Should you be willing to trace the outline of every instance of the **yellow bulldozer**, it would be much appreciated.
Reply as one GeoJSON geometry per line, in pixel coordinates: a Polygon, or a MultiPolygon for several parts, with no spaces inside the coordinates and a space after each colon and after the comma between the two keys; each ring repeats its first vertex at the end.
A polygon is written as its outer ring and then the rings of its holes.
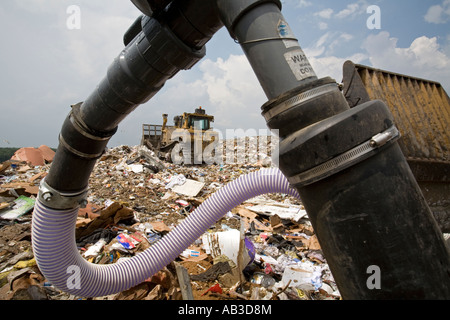
{"type": "Polygon", "coordinates": [[[192,113],[186,112],[173,118],[174,125],[167,125],[168,118],[168,114],[162,114],[163,121],[162,125],[150,124],[143,124],[142,129],[142,134],[141,145],[144,145],[152,150],[161,158],[179,164],[201,164],[214,157],[214,146],[218,139],[218,132],[214,131],[212,127],[212,122],[214,122],[214,116],[207,114],[205,109],[200,106],[192,113]]]}

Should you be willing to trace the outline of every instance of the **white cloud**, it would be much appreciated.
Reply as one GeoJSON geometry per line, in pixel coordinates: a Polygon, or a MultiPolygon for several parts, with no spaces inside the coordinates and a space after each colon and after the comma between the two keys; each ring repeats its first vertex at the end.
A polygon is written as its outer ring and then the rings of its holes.
{"type": "Polygon", "coordinates": [[[200,64],[200,69],[203,73],[202,79],[203,85],[206,89],[211,108],[213,108],[216,119],[216,125],[222,128],[259,128],[264,124],[263,119],[260,113],[260,108],[267,100],[259,83],[245,55],[231,55],[226,60],[219,58],[215,61],[207,59],[200,64]]]}
{"type": "MultiPolygon", "coordinates": [[[[338,83],[342,81],[342,69],[345,61],[350,60],[356,63],[360,63],[368,57],[362,53],[357,53],[348,57],[326,56],[322,57],[310,56],[309,57],[310,62],[316,73],[319,78],[326,77],[330,77],[336,80],[338,83]]],[[[307,55],[309,50],[305,49],[307,55]]]]}
{"type": "Polygon", "coordinates": [[[308,48],[309,53],[314,56],[325,55],[329,56],[333,54],[336,48],[343,45],[348,42],[354,39],[353,35],[343,32],[336,32],[328,31],[323,35],[313,44],[308,48]]]}
{"type": "Polygon", "coordinates": [[[283,5],[288,4],[293,6],[297,8],[303,8],[311,6],[313,4],[311,1],[305,0],[281,0],[281,2],[283,5]]]}
{"type": "Polygon", "coordinates": [[[16,26],[12,28],[2,28],[0,34],[3,40],[14,45],[3,48],[2,54],[5,59],[1,65],[4,77],[0,77],[0,82],[4,90],[1,95],[10,107],[3,110],[2,116],[9,122],[2,124],[2,135],[15,146],[31,146],[43,144],[55,147],[61,126],[70,109],[70,105],[85,100],[106,73],[107,68],[123,47],[122,38],[124,33],[139,14],[138,10],[129,2],[112,1],[106,6],[98,1],[64,0],[31,0],[27,1],[3,1],[0,15],[5,25],[16,26]],[[68,5],[78,5],[81,10],[81,30],[68,30],[66,22],[69,17],[67,10],[68,5]],[[20,134],[16,133],[18,125],[29,129],[20,134]],[[37,132],[40,134],[30,135],[26,132],[37,132]],[[29,54],[32,47],[33,54],[29,54]]]}
{"type": "Polygon", "coordinates": [[[442,4],[443,5],[434,5],[429,8],[426,15],[424,16],[426,22],[437,24],[447,23],[450,19],[450,0],[444,0],[442,4]]]}
{"type": "Polygon", "coordinates": [[[390,36],[388,32],[383,31],[376,35],[370,35],[363,44],[363,48],[366,49],[370,57],[370,62],[374,67],[408,75],[440,82],[448,90],[450,83],[450,75],[448,71],[450,68],[450,57],[446,55],[438,43],[436,37],[430,38],[423,36],[416,38],[409,47],[403,48],[398,47],[398,40],[390,36]]]}
{"type": "Polygon", "coordinates": [[[319,28],[320,30],[324,30],[328,29],[328,24],[324,22],[319,22],[319,28]]]}
{"type": "Polygon", "coordinates": [[[297,6],[299,8],[307,7],[312,5],[312,2],[304,0],[299,0],[299,4],[298,2],[297,6]]]}
{"type": "Polygon", "coordinates": [[[321,11],[314,14],[314,15],[319,17],[322,18],[326,19],[330,19],[333,13],[334,13],[333,9],[329,8],[328,8],[321,11]]]}
{"type": "Polygon", "coordinates": [[[357,2],[353,3],[347,5],[346,8],[338,12],[335,16],[335,17],[339,19],[343,19],[355,16],[361,14],[366,13],[366,10],[368,6],[368,2],[365,0],[358,0],[357,2]]]}
{"type": "Polygon", "coordinates": [[[360,63],[368,57],[363,53],[357,53],[344,57],[339,57],[333,54],[335,47],[353,39],[352,35],[345,33],[327,32],[322,36],[312,45],[304,49],[305,53],[310,61],[311,64],[319,78],[329,76],[339,82],[342,80],[342,69],[343,65],[346,60],[351,60],[356,63],[360,63]]]}
{"type": "Polygon", "coordinates": [[[70,16],[64,11],[62,14],[63,21],[60,30],[61,41],[70,55],[70,59],[74,63],[71,65],[77,68],[76,72],[85,79],[94,77],[97,79],[104,76],[108,66],[124,47],[122,40],[125,33],[140,13],[132,4],[113,2],[106,7],[100,3],[94,2],[90,2],[79,5],[81,14],[81,28],[78,30],[69,30],[66,26],[65,20],[70,16]]]}
{"type": "MultiPolygon", "coordinates": [[[[368,6],[367,0],[358,0],[357,2],[353,3],[347,5],[346,8],[341,10],[336,13],[332,8],[327,8],[315,13],[314,12],[314,16],[324,19],[330,19],[334,18],[341,19],[351,18],[357,15],[364,14],[368,6]]],[[[323,22],[319,22],[319,29],[324,30],[328,28],[327,24],[323,22]]]]}
{"type": "Polygon", "coordinates": [[[45,12],[47,13],[54,12],[55,7],[57,7],[61,5],[59,1],[36,0],[28,0],[26,1],[17,1],[17,5],[21,8],[27,11],[35,13],[41,13],[45,12]]]}
{"type": "Polygon", "coordinates": [[[62,30],[65,36],[63,39],[73,62],[81,76],[86,78],[105,74],[106,68],[120,52],[123,48],[122,37],[124,33],[132,23],[134,19],[130,17],[121,16],[119,12],[114,15],[109,16],[105,14],[99,17],[98,14],[93,15],[85,9],[83,12],[82,26],[80,30],[62,30]],[[102,45],[98,46],[99,39],[102,39],[102,45]]]}
{"type": "Polygon", "coordinates": [[[348,4],[346,8],[342,10],[338,13],[336,15],[337,18],[345,18],[355,13],[359,9],[359,5],[358,3],[354,3],[352,4],[348,4]]]}

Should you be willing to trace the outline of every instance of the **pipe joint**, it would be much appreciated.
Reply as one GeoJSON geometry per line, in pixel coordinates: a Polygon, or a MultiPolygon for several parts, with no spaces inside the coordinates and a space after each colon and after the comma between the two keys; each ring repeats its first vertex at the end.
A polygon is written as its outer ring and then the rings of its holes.
{"type": "Polygon", "coordinates": [[[236,39],[236,35],[234,34],[234,30],[235,26],[239,20],[241,18],[249,11],[255,7],[265,3],[272,3],[276,4],[281,11],[282,6],[281,1],[277,0],[247,0],[237,1],[221,0],[217,0],[216,2],[222,21],[228,30],[232,38],[236,39]]]}
{"type": "Polygon", "coordinates": [[[317,182],[354,165],[383,150],[383,146],[388,146],[398,140],[400,136],[398,129],[394,126],[385,131],[376,135],[371,139],[345,152],[340,155],[306,171],[289,178],[290,184],[298,188],[317,182]]]}
{"type": "Polygon", "coordinates": [[[195,0],[191,1],[179,0],[174,0],[167,8],[163,16],[168,26],[172,31],[179,38],[185,43],[190,46],[198,49],[203,47],[219,29],[223,27],[223,24],[218,14],[214,1],[195,0]]]}
{"type": "Polygon", "coordinates": [[[83,159],[97,159],[102,156],[109,140],[113,136],[117,130],[117,128],[109,132],[102,132],[90,129],[82,119],[80,109],[82,104],[72,105],[72,109],[67,117],[60,134],[59,139],[62,146],[71,153],[83,159]]]}
{"type": "MultiPolygon", "coordinates": [[[[165,24],[160,22],[153,18],[147,17],[143,17],[142,22],[142,29],[149,45],[147,50],[141,50],[146,60],[149,61],[152,66],[159,69],[165,65],[167,69],[187,70],[191,68],[206,55],[206,51],[205,47],[198,49],[190,47],[180,40],[165,24]],[[159,62],[155,64],[155,58],[159,62]]],[[[164,70],[161,70],[162,73],[168,73],[164,70]]]]}
{"type": "MultiPolygon", "coordinates": [[[[383,137],[388,132],[393,132],[394,120],[386,105],[380,101],[371,101],[308,126],[292,133],[280,142],[280,167],[285,168],[284,173],[290,177],[325,166],[334,172],[336,168],[333,165],[329,166],[335,159],[339,159],[352,149],[354,151],[351,158],[355,161],[359,158],[360,151],[365,155],[372,154],[380,149],[372,147],[374,137],[381,133],[383,137]],[[303,162],[295,167],[288,164],[299,158],[303,158],[303,162]],[[365,147],[360,150],[363,145],[365,147]],[[356,156],[355,160],[352,156],[356,156]],[[358,150],[355,155],[355,150],[358,150]]],[[[398,137],[398,131],[396,135],[391,137],[391,141],[398,137]]],[[[347,160],[344,164],[348,165],[347,160]]]]}
{"type": "Polygon", "coordinates": [[[87,198],[88,190],[86,189],[79,192],[67,193],[58,191],[51,187],[47,184],[44,177],[40,185],[38,196],[38,200],[47,207],[56,210],[65,210],[72,209],[80,207],[84,208],[87,204],[87,198]]]}
{"type": "Polygon", "coordinates": [[[87,125],[83,119],[82,110],[81,108],[83,104],[82,102],[71,106],[71,112],[68,114],[79,132],[85,136],[91,139],[101,141],[108,140],[118,131],[118,127],[108,131],[101,131],[91,128],[87,125]]]}
{"type": "Polygon", "coordinates": [[[262,113],[269,127],[274,129],[279,128],[279,135],[283,138],[292,133],[298,130],[345,111],[349,109],[348,104],[342,98],[342,94],[335,80],[329,77],[327,77],[310,82],[306,82],[293,89],[288,91],[269,101],[262,106],[262,113]]]}

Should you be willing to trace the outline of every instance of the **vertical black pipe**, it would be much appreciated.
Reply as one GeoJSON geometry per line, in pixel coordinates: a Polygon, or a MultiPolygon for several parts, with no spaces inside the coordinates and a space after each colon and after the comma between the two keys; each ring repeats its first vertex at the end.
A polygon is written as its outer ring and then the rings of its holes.
{"type": "Polygon", "coordinates": [[[279,1],[250,0],[238,1],[216,0],[223,21],[230,33],[242,46],[269,100],[261,109],[270,129],[280,129],[280,141],[279,165],[281,170],[300,194],[335,280],[344,299],[450,299],[450,255],[439,229],[397,143],[398,136],[392,116],[386,106],[381,101],[373,101],[350,109],[334,80],[329,78],[317,79],[305,56],[301,54],[289,27],[279,11],[279,1]]]}

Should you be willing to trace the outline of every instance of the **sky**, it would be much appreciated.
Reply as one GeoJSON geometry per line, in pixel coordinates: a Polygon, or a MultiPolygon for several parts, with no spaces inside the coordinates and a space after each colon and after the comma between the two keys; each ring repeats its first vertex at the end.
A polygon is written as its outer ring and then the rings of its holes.
{"type": "MultiPolygon", "coordinates": [[[[104,77],[109,66],[123,48],[123,35],[141,12],[128,0],[1,0],[0,5],[0,36],[2,40],[0,66],[0,147],[37,147],[41,145],[58,147],[58,136],[71,105],[84,101],[104,77]]],[[[282,12],[319,77],[331,76],[338,82],[342,81],[342,66],[346,60],[365,65],[439,82],[450,94],[450,0],[342,0],[283,0],[282,12]]],[[[206,56],[190,70],[181,71],[173,78],[148,102],[140,106],[122,121],[117,132],[109,142],[108,147],[123,145],[135,146],[140,143],[143,123],[162,124],[162,113],[169,113],[169,122],[174,116],[201,106],[215,117],[214,127],[226,137],[226,130],[251,132],[268,129],[261,114],[261,107],[267,99],[240,46],[231,37],[223,27],[206,45],[206,56]]]]}

